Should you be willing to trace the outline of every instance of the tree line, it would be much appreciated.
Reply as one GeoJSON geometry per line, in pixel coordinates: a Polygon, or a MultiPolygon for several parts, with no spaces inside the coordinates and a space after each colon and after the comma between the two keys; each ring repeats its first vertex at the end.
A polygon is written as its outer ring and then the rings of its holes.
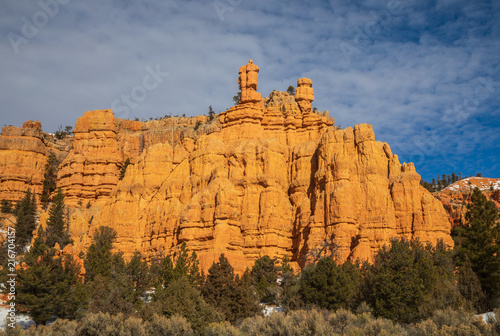
{"type": "Polygon", "coordinates": [[[422,179],[420,183],[421,185],[431,192],[440,191],[450,185],[462,179],[461,173],[455,174],[455,172],[450,173],[452,174],[446,175],[448,174],[437,175],[437,178],[433,178],[431,182],[426,181],[422,179]]]}
{"type": "MultiPolygon", "coordinates": [[[[455,174],[455,171],[450,174],[446,175],[448,174],[437,175],[437,178],[433,178],[430,182],[421,179],[420,184],[425,188],[431,192],[441,191],[448,186],[462,179],[470,177],[471,176],[462,177],[461,173],[455,174]]],[[[478,177],[482,177],[482,173],[478,173],[474,176],[478,177]]]]}

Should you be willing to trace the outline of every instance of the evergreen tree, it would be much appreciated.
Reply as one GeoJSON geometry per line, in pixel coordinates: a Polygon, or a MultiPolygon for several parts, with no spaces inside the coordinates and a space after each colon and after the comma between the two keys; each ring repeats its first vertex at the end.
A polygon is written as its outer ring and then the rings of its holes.
{"type": "Polygon", "coordinates": [[[468,304],[476,311],[480,312],[485,310],[487,305],[485,293],[482,290],[480,281],[476,274],[473,270],[470,261],[466,255],[464,262],[458,269],[458,288],[461,294],[468,304]]]}
{"type": "Polygon", "coordinates": [[[277,277],[277,270],[275,265],[276,259],[272,259],[266,255],[256,260],[251,272],[260,300],[264,302],[272,303],[276,300],[277,288],[278,287],[276,283],[277,277]]]}
{"type": "Polygon", "coordinates": [[[185,242],[182,242],[175,264],[175,266],[170,256],[164,257],[160,264],[159,275],[159,282],[165,287],[167,287],[169,283],[182,277],[186,277],[190,281],[192,285],[197,286],[201,285],[203,282],[203,276],[199,268],[199,262],[196,253],[193,251],[189,257],[189,251],[185,242]]]}
{"type": "Polygon", "coordinates": [[[123,258],[123,252],[110,254],[111,264],[109,270],[109,277],[102,274],[95,275],[93,279],[87,283],[92,297],[89,310],[90,312],[95,313],[101,312],[113,315],[122,314],[129,315],[134,312],[134,305],[138,308],[142,303],[135,284],[127,266],[127,264],[123,258]]]}
{"type": "Polygon", "coordinates": [[[234,97],[233,95],[233,99],[234,105],[238,105],[240,101],[241,97],[241,91],[239,91],[234,97]]]}
{"type": "Polygon", "coordinates": [[[323,308],[336,310],[342,308],[347,309],[353,307],[360,288],[360,282],[359,265],[346,260],[342,265],[338,265],[334,259],[330,257],[325,257],[320,259],[316,264],[312,264],[305,268],[302,274],[300,282],[300,293],[303,300],[306,304],[313,304],[323,308]]]}
{"type": "Polygon", "coordinates": [[[57,195],[55,196],[52,204],[49,210],[49,216],[47,222],[46,237],[46,243],[52,248],[57,242],[62,249],[73,241],[70,238],[69,231],[69,227],[65,213],[65,209],[64,196],[60,188],[59,189],[57,195]]]}
{"type": "Polygon", "coordinates": [[[60,318],[71,319],[78,318],[85,307],[87,303],[87,294],[79,276],[81,270],[79,265],[73,260],[71,256],[65,256],[57,257],[54,249],[50,249],[46,246],[41,238],[37,238],[34,249],[29,252],[26,259],[26,266],[18,271],[18,275],[16,291],[16,302],[26,308],[31,316],[37,324],[42,324],[54,315],[60,318]]]}
{"type": "Polygon", "coordinates": [[[127,169],[130,164],[130,160],[128,157],[125,162],[124,163],[124,164],[121,169],[120,172],[119,180],[124,180],[122,179],[126,176],[125,175],[127,169]]]}
{"type": "Polygon", "coordinates": [[[470,260],[471,267],[479,279],[482,288],[487,297],[488,303],[488,308],[494,308],[500,304],[500,243],[500,226],[498,222],[498,212],[493,202],[488,200],[477,187],[475,188],[471,196],[471,203],[467,205],[467,212],[465,216],[465,225],[454,227],[453,234],[455,241],[456,258],[458,266],[463,266],[466,260],[470,260]]]}
{"type": "MultiPolygon", "coordinates": [[[[130,315],[139,310],[145,305],[141,298],[150,287],[152,278],[147,262],[143,261],[140,253],[135,252],[129,262],[124,261],[122,252],[108,254],[106,258],[111,261],[105,272],[100,272],[87,282],[92,298],[89,309],[90,312],[95,313],[101,312],[113,315],[121,314],[130,315]],[[103,275],[108,273],[110,275],[103,275]]],[[[160,285],[159,290],[164,289],[160,285]]]]}
{"type": "Polygon", "coordinates": [[[379,250],[372,268],[368,277],[371,281],[368,300],[372,305],[377,316],[388,318],[394,321],[406,323],[414,322],[421,318],[420,304],[428,298],[437,279],[437,275],[431,255],[418,240],[411,243],[405,240],[393,239],[389,247],[385,246],[379,250]]]}
{"type": "Polygon", "coordinates": [[[175,265],[174,272],[176,279],[178,279],[183,276],[185,276],[188,274],[189,266],[189,252],[187,248],[187,246],[185,242],[184,241],[181,245],[180,249],[175,265]]]}
{"type": "Polygon", "coordinates": [[[43,186],[40,200],[45,208],[50,200],[50,196],[56,189],[56,185],[58,169],[59,162],[54,152],[50,151],[47,161],[44,168],[44,177],[42,182],[43,186]]]}
{"type": "Polygon", "coordinates": [[[140,297],[144,295],[145,291],[147,291],[152,281],[149,270],[148,263],[142,260],[142,256],[139,252],[135,252],[130,260],[126,266],[127,274],[131,283],[133,287],[133,302],[136,303],[140,301],[140,297]]]}
{"type": "Polygon", "coordinates": [[[35,194],[28,189],[25,195],[22,200],[18,202],[16,213],[17,220],[16,221],[16,248],[18,253],[21,253],[23,248],[30,243],[33,235],[33,232],[36,228],[36,201],[35,194]]]}
{"type": "Polygon", "coordinates": [[[282,263],[280,275],[282,292],[278,299],[278,303],[285,308],[286,311],[297,309],[302,305],[302,301],[300,297],[300,285],[298,277],[294,272],[293,268],[290,265],[289,257],[285,256],[282,261],[282,263]]]}
{"type": "Polygon", "coordinates": [[[190,283],[197,287],[201,286],[202,285],[204,281],[204,277],[199,267],[199,261],[197,257],[197,254],[193,251],[189,259],[189,264],[187,276],[190,283]]]}
{"type": "Polygon", "coordinates": [[[110,227],[100,226],[94,234],[92,243],[89,247],[86,255],[85,262],[86,275],[85,280],[89,281],[93,280],[95,276],[100,275],[105,278],[110,277],[112,268],[112,252],[111,252],[116,235],[116,231],[110,227]]]}
{"type": "Polygon", "coordinates": [[[159,275],[159,284],[163,286],[163,287],[167,287],[176,277],[174,271],[174,265],[171,257],[169,256],[165,256],[167,257],[163,258],[160,264],[159,275]]]}
{"type": "Polygon", "coordinates": [[[258,299],[245,285],[246,283],[235,277],[233,269],[226,257],[222,254],[217,262],[213,263],[208,272],[204,286],[202,288],[202,293],[206,301],[224,315],[226,319],[232,322],[256,314],[259,310],[258,299]]]}
{"type": "Polygon", "coordinates": [[[291,84],[287,89],[287,93],[288,93],[293,96],[295,95],[295,89],[291,84]]]}
{"type": "Polygon", "coordinates": [[[10,214],[12,211],[12,205],[11,201],[3,199],[1,202],[1,212],[6,214],[10,214]]]}
{"type": "Polygon", "coordinates": [[[432,285],[429,292],[420,306],[419,312],[423,319],[432,315],[434,311],[439,310],[451,309],[458,310],[464,307],[466,303],[457,285],[459,279],[456,275],[456,271],[453,259],[453,250],[448,248],[442,240],[439,240],[434,247],[430,244],[426,246],[426,250],[430,253],[433,264],[433,271],[429,274],[435,277],[436,281],[432,285]]]}
{"type": "Polygon", "coordinates": [[[213,110],[211,104],[209,107],[208,118],[209,123],[211,121],[215,118],[215,112],[213,110]]]}
{"type": "Polygon", "coordinates": [[[34,240],[29,252],[25,257],[25,262],[29,265],[33,265],[37,263],[38,258],[46,254],[50,249],[46,242],[45,238],[46,236],[45,232],[41,226],[39,226],[36,237],[34,240]]]}
{"type": "Polygon", "coordinates": [[[191,324],[194,329],[201,335],[208,324],[221,321],[222,317],[213,307],[206,302],[200,293],[190,282],[184,275],[183,277],[174,280],[165,288],[157,288],[154,299],[160,313],[169,317],[179,315],[186,318],[191,324]]]}
{"type": "Polygon", "coordinates": [[[434,192],[432,184],[426,181],[425,181],[422,179],[420,183],[420,184],[430,192],[434,192]]]}

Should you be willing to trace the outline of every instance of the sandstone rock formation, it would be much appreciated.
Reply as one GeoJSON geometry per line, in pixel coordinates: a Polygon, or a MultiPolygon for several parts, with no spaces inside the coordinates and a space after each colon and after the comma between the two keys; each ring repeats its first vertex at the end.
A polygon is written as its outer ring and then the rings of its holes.
{"type": "Polygon", "coordinates": [[[470,198],[474,188],[479,188],[488,199],[494,202],[497,208],[500,212],[500,179],[480,177],[467,177],[452,184],[440,191],[434,193],[434,196],[440,200],[447,211],[449,215],[449,219],[453,226],[465,224],[465,215],[467,211],[467,205],[471,202],[470,198]]]}
{"type": "Polygon", "coordinates": [[[435,243],[439,238],[451,245],[450,224],[441,203],[419,184],[420,178],[412,164],[401,163],[386,143],[377,142],[371,125],[363,124],[342,130],[337,128],[327,112],[318,112],[310,105],[314,100],[312,81],[306,78],[298,79],[296,96],[275,91],[263,99],[257,91],[258,67],[251,61],[239,70],[240,103],[221,113],[210,123],[205,117],[187,118],[167,118],[145,122],[115,119],[111,110],[88,111],[76,122],[72,149],[60,166],[58,185],[62,187],[72,211],[70,217],[75,251],[87,248],[94,232],[103,224],[117,230],[117,246],[128,258],[136,250],[142,252],[147,260],[177,253],[182,242],[198,254],[202,268],[206,271],[221,253],[225,254],[238,272],[242,272],[261,256],[290,257],[296,267],[305,265],[314,252],[326,244],[334,245],[339,259],[372,259],[375,252],[393,237],[402,237],[435,243]],[[120,172],[127,157],[131,163],[120,181],[120,172]]]}
{"type": "Polygon", "coordinates": [[[258,74],[259,70],[258,66],[254,65],[251,59],[248,64],[244,66],[240,67],[239,74],[239,88],[241,92],[240,104],[251,103],[258,103],[261,99],[261,94],[256,91],[257,90],[258,74]]]}
{"type": "Polygon", "coordinates": [[[39,196],[41,193],[44,168],[49,152],[52,151],[61,159],[68,153],[70,145],[67,141],[56,142],[47,134],[42,131],[42,127],[40,121],[34,121],[30,120],[24,123],[22,127],[4,126],[0,138],[0,199],[4,199],[12,201],[17,201],[23,197],[25,192],[29,188],[39,196]]]}
{"type": "Polygon", "coordinates": [[[72,150],[60,166],[58,178],[58,187],[61,187],[66,199],[67,204],[75,204],[74,200],[99,201],[109,197],[118,180],[122,158],[116,138],[116,121],[111,110],[88,111],[78,120],[73,131],[75,137],[72,150]]]}
{"type": "MultiPolygon", "coordinates": [[[[296,97],[275,91],[271,97],[262,99],[256,90],[258,67],[250,62],[240,69],[239,83],[242,94],[240,103],[219,114],[221,129],[196,135],[185,130],[172,142],[167,134],[143,143],[141,151],[129,149],[129,155],[123,149],[132,147],[137,135],[146,136],[142,123],[116,131],[116,125],[126,121],[113,121],[111,111],[86,112],[87,118],[107,119],[106,134],[96,135],[76,132],[74,150],[79,149],[78,155],[89,150],[90,143],[79,147],[78,141],[92,138],[97,147],[85,162],[97,162],[103,167],[90,169],[88,174],[96,173],[100,178],[108,173],[111,177],[106,192],[100,194],[104,204],[73,217],[82,224],[81,246],[89,245],[89,237],[101,225],[113,226],[118,232],[117,245],[128,257],[137,249],[150,259],[167,254],[175,254],[182,242],[197,253],[205,270],[224,252],[239,273],[265,253],[275,257],[290,256],[298,265],[304,265],[310,252],[326,242],[334,242],[341,258],[371,259],[376,251],[393,237],[401,236],[435,243],[440,238],[451,246],[450,225],[441,203],[419,185],[420,178],[412,164],[400,164],[397,155],[393,155],[388,145],[376,141],[371,126],[364,124],[342,130],[333,127],[333,120],[326,115],[314,112],[311,107],[314,95],[310,79],[299,79],[296,97]],[[121,162],[132,153],[137,154],[121,182],[117,177],[121,162]],[[91,212],[93,217],[90,224],[85,224],[91,212]]],[[[75,153],[68,156],[65,164],[67,171],[76,172],[75,153]]],[[[97,192],[98,188],[89,183],[88,189],[97,192]]],[[[96,121],[86,121],[82,124],[101,124],[96,121]]],[[[78,186],[66,190],[80,190],[78,186]]],[[[80,131],[79,120],[75,131],[80,131]]]]}

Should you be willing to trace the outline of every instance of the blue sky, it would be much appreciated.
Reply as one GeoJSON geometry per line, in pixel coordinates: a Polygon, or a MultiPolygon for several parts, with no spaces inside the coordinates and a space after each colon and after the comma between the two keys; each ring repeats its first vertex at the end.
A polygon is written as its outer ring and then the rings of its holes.
{"type": "Polygon", "coordinates": [[[320,110],[328,110],[342,128],[368,122],[374,126],[377,140],[388,142],[401,161],[413,161],[422,177],[429,180],[437,174],[456,172],[465,175],[482,174],[489,177],[500,177],[500,1],[411,0],[265,1],[235,0],[106,1],[48,0],[32,1],[18,0],[0,2],[0,98],[2,105],[0,124],[20,126],[27,119],[41,120],[45,131],[54,132],[59,125],[74,125],[78,117],[88,110],[114,108],[116,117],[146,119],[170,114],[191,116],[207,113],[210,104],[217,113],[230,107],[237,90],[237,74],[239,67],[252,59],[260,68],[258,91],[265,96],[274,89],[283,91],[300,77],[312,78],[316,99],[312,104],[320,110]]]}

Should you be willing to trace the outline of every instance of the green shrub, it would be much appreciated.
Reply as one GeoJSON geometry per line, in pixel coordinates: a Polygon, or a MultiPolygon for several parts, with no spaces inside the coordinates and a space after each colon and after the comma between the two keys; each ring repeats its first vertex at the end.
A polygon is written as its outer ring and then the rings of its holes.
{"type": "Polygon", "coordinates": [[[277,336],[286,335],[285,316],[284,314],[272,314],[267,317],[258,316],[247,318],[243,320],[239,329],[250,336],[255,335],[273,335],[277,336]]]}
{"type": "Polygon", "coordinates": [[[244,335],[239,329],[229,323],[230,322],[224,321],[226,322],[217,323],[213,323],[207,326],[205,329],[204,335],[207,336],[237,336],[244,335]]]}
{"type": "Polygon", "coordinates": [[[123,328],[123,335],[126,336],[149,336],[149,333],[147,333],[145,325],[142,320],[142,319],[135,317],[129,317],[128,319],[124,321],[123,328]]]}
{"type": "Polygon", "coordinates": [[[305,335],[318,336],[325,335],[325,336],[333,334],[333,329],[328,323],[323,315],[317,310],[313,309],[308,311],[302,310],[292,312],[287,315],[285,321],[286,331],[286,335],[300,336],[305,335]]]}
{"type": "Polygon", "coordinates": [[[159,316],[155,314],[151,320],[147,325],[147,336],[190,336],[194,335],[191,325],[186,318],[176,315],[172,316],[170,319],[164,316],[159,316]]]}
{"type": "Polygon", "coordinates": [[[82,319],[81,324],[78,328],[76,332],[76,336],[118,336],[125,335],[124,331],[123,316],[124,315],[120,314],[113,316],[108,313],[103,313],[102,312],[95,314],[88,314],[82,319]]]}
{"type": "Polygon", "coordinates": [[[48,326],[41,325],[35,326],[30,327],[29,329],[25,330],[20,334],[23,336],[76,336],[77,322],[64,319],[57,319],[55,322],[48,326]]]}
{"type": "Polygon", "coordinates": [[[258,316],[245,319],[240,326],[241,331],[249,335],[268,335],[285,336],[320,335],[334,335],[333,329],[325,319],[322,313],[316,310],[310,310],[308,311],[302,310],[293,311],[288,314],[274,313],[267,317],[262,317],[258,316]]]}

